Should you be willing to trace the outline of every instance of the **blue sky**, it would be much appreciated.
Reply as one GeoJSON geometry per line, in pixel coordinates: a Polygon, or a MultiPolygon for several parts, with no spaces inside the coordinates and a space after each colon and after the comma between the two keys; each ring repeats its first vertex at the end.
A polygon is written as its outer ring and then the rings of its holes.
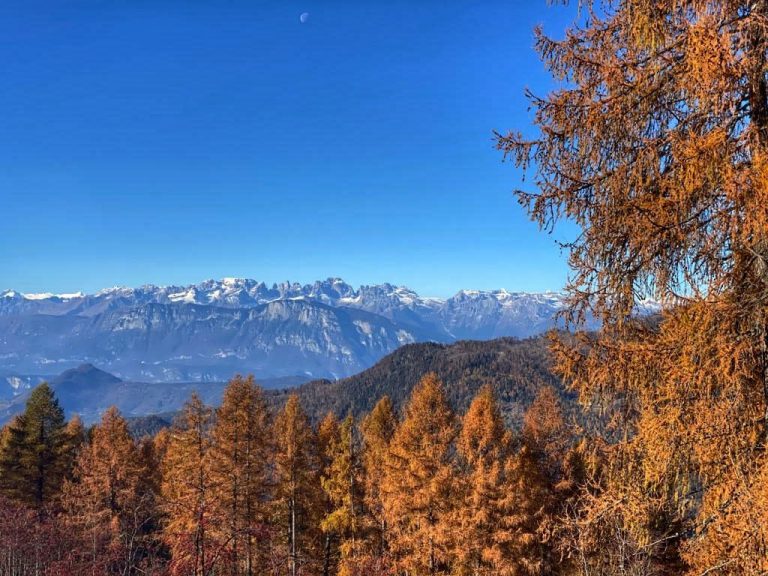
{"type": "Polygon", "coordinates": [[[448,2],[293,0],[140,0],[58,1],[10,0],[0,4],[0,198],[0,290],[72,292],[116,285],[189,283],[208,278],[243,276],[268,281],[303,281],[339,275],[354,284],[388,281],[409,286],[426,295],[447,296],[462,288],[529,290],[559,289],[565,283],[567,268],[554,239],[565,239],[566,229],[550,237],[531,223],[510,192],[520,184],[520,173],[493,148],[492,130],[529,129],[531,116],[523,89],[545,92],[552,86],[533,48],[532,28],[538,23],[558,37],[577,14],[575,6],[549,6],[547,0],[448,2]]]}

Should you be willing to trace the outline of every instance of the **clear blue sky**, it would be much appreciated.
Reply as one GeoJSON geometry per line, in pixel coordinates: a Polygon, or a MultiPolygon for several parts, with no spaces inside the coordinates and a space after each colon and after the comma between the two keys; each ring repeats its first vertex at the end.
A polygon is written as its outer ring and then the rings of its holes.
{"type": "Polygon", "coordinates": [[[555,240],[530,223],[510,192],[520,184],[520,173],[493,149],[492,130],[527,129],[532,121],[523,89],[545,92],[552,86],[533,48],[532,28],[538,23],[558,37],[576,15],[576,6],[549,6],[546,0],[507,1],[158,0],[6,0],[0,6],[0,289],[65,292],[117,285],[189,283],[211,277],[244,276],[272,282],[340,276],[354,284],[388,281],[408,285],[426,295],[449,295],[461,288],[560,289],[568,272],[555,240]]]}

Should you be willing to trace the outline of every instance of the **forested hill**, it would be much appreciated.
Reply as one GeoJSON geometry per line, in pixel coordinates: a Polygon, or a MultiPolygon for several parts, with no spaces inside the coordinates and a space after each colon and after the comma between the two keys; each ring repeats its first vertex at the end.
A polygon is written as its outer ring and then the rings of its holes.
{"type": "MultiPolygon", "coordinates": [[[[387,394],[398,408],[407,400],[419,379],[428,372],[435,372],[444,383],[445,393],[453,406],[460,414],[465,411],[477,391],[485,384],[491,384],[508,424],[516,428],[520,426],[523,414],[541,388],[548,385],[555,387],[563,398],[569,397],[558,379],[551,373],[546,339],[540,337],[528,339],[503,338],[487,341],[462,341],[452,344],[422,343],[403,346],[370,368],[356,375],[336,381],[320,380],[309,382],[297,388],[270,392],[270,399],[275,404],[282,404],[289,394],[296,393],[314,421],[319,421],[329,410],[342,417],[349,411],[356,415],[370,411],[379,398],[387,394]]],[[[564,402],[564,407],[574,406],[574,402],[564,402]]]]}

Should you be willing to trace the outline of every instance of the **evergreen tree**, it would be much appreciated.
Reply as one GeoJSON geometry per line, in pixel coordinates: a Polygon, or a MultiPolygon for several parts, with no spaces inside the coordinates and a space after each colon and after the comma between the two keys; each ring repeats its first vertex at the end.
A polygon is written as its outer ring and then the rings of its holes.
{"type": "Polygon", "coordinates": [[[244,378],[237,376],[228,383],[221,406],[217,411],[216,422],[212,433],[213,443],[210,453],[211,481],[215,487],[214,505],[217,509],[216,517],[221,520],[221,524],[211,529],[220,532],[220,540],[227,542],[227,557],[231,564],[231,574],[249,576],[262,573],[268,548],[268,499],[270,495],[269,463],[272,457],[269,418],[262,391],[254,382],[253,377],[244,378]]]}
{"type": "Polygon", "coordinates": [[[444,574],[450,572],[451,556],[450,520],[454,503],[454,481],[455,471],[452,460],[452,445],[456,435],[455,419],[443,393],[442,384],[434,374],[427,374],[415,389],[405,410],[405,417],[391,440],[382,487],[385,517],[387,521],[389,542],[397,569],[414,576],[444,574]]]}
{"type": "Polygon", "coordinates": [[[67,472],[68,459],[66,455],[67,439],[64,414],[51,388],[46,382],[33,389],[29,397],[24,413],[12,423],[4,434],[2,446],[0,446],[0,474],[3,478],[2,484],[5,494],[40,509],[57,496],[67,472]]]}
{"type": "Polygon", "coordinates": [[[27,402],[24,414],[24,449],[21,456],[21,463],[30,482],[32,504],[38,507],[51,500],[59,491],[66,471],[64,467],[66,462],[64,456],[66,444],[66,437],[64,413],[49,384],[43,383],[33,390],[27,402]]]}

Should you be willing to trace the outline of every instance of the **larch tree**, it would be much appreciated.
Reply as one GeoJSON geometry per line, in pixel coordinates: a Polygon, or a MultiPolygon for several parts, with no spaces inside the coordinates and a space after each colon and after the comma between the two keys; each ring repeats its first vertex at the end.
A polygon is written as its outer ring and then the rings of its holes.
{"type": "Polygon", "coordinates": [[[24,501],[28,491],[28,480],[24,473],[21,460],[25,441],[25,424],[23,415],[17,415],[0,430],[0,492],[4,496],[17,501],[24,501]]]}
{"type": "Polygon", "coordinates": [[[236,375],[229,383],[225,390],[221,406],[216,413],[216,421],[212,432],[213,444],[210,454],[211,480],[215,488],[215,498],[213,503],[218,509],[216,516],[222,523],[216,528],[221,534],[221,539],[227,542],[227,558],[231,565],[231,574],[249,576],[262,572],[269,547],[269,535],[267,527],[269,516],[271,441],[271,423],[262,390],[256,385],[252,376],[245,378],[236,375]]]}
{"type": "Polygon", "coordinates": [[[368,535],[368,548],[372,561],[381,565],[386,563],[387,549],[387,530],[381,490],[390,441],[397,427],[397,421],[391,400],[388,396],[384,396],[376,404],[369,414],[364,417],[361,424],[361,432],[363,444],[364,494],[366,510],[369,524],[366,531],[368,535]]]}
{"type": "Polygon", "coordinates": [[[322,491],[319,487],[319,466],[316,448],[316,438],[306,414],[301,406],[297,395],[292,394],[276,417],[274,424],[276,491],[275,495],[276,523],[284,535],[283,541],[289,576],[294,576],[313,573],[313,569],[319,565],[322,552],[319,542],[319,518],[322,513],[322,491]]]}
{"type": "Polygon", "coordinates": [[[550,386],[546,386],[539,391],[529,409],[525,412],[523,420],[523,427],[521,432],[523,447],[530,453],[552,486],[556,485],[562,477],[563,472],[562,468],[572,444],[574,436],[565,419],[560,401],[555,390],[550,386]]]}
{"type": "Polygon", "coordinates": [[[513,566],[515,560],[510,553],[512,549],[508,544],[509,537],[504,531],[504,522],[507,512],[505,499],[507,460],[511,456],[512,440],[510,433],[505,430],[500,411],[490,386],[486,385],[476,395],[463,419],[460,433],[457,442],[457,452],[461,467],[460,505],[456,508],[452,522],[453,541],[456,566],[453,572],[473,576],[515,574],[513,566]]]}
{"type": "Polygon", "coordinates": [[[67,422],[64,433],[65,438],[63,447],[64,459],[64,468],[66,472],[66,478],[69,479],[74,469],[81,448],[85,445],[88,440],[88,434],[84,425],[81,419],[78,415],[73,415],[71,419],[67,422]]]}
{"type": "Polygon", "coordinates": [[[340,428],[338,419],[333,412],[328,412],[317,427],[316,444],[316,452],[318,464],[318,483],[320,487],[318,502],[320,506],[320,527],[322,542],[322,576],[328,576],[338,570],[338,543],[340,535],[334,524],[324,522],[325,518],[334,511],[334,503],[329,493],[323,489],[323,483],[328,476],[334,459],[333,447],[338,444],[340,437],[340,428]]]}
{"type": "Polygon", "coordinates": [[[451,543],[450,520],[454,504],[454,483],[455,470],[452,459],[453,442],[456,436],[455,417],[443,393],[442,384],[433,372],[423,377],[413,391],[405,411],[404,418],[391,440],[381,490],[388,530],[388,540],[397,572],[417,576],[449,573],[451,566],[451,543]]]}
{"type": "Polygon", "coordinates": [[[133,574],[140,570],[150,548],[150,529],[156,518],[156,496],[147,480],[151,477],[149,468],[143,460],[137,445],[131,436],[126,421],[113,406],[105,412],[99,424],[93,429],[90,442],[84,445],[77,458],[72,481],[66,481],[63,491],[63,504],[68,522],[84,539],[79,572],[89,574],[133,574]]]}
{"type": "Polygon", "coordinates": [[[547,386],[541,389],[524,415],[519,450],[507,461],[505,499],[504,505],[509,513],[501,521],[507,542],[515,559],[511,574],[536,575],[567,573],[570,564],[562,557],[559,542],[561,531],[561,519],[577,485],[584,480],[578,473],[578,452],[572,452],[574,435],[564,417],[558,395],[552,387],[547,386]]]}
{"type": "Polygon", "coordinates": [[[547,537],[552,529],[554,518],[552,514],[552,496],[551,487],[538,462],[523,445],[521,450],[512,455],[505,463],[502,496],[499,506],[504,513],[501,517],[495,536],[497,546],[491,553],[503,567],[503,573],[516,576],[543,576],[557,573],[553,542],[547,537]]]}
{"type": "Polygon", "coordinates": [[[605,448],[606,474],[633,482],[609,482],[609,509],[625,538],[647,557],[646,574],[662,572],[670,561],[670,550],[679,551],[682,563],[676,573],[760,574],[768,570],[768,523],[756,517],[764,508],[768,437],[768,3],[764,0],[609,0],[596,9],[587,1],[582,25],[574,25],[562,40],[552,40],[537,30],[537,49],[559,86],[545,97],[530,96],[539,134],[529,139],[518,134],[498,135],[498,147],[521,166],[534,172],[535,191],[519,191],[519,198],[546,230],[565,218],[578,226],[578,234],[567,242],[572,270],[568,319],[577,322],[592,313],[602,322],[600,333],[555,342],[557,368],[585,403],[616,409],[616,441],[605,448]],[[636,314],[636,301],[649,296],[660,300],[664,308],[658,321],[645,321],[636,314]]]}
{"type": "Polygon", "coordinates": [[[220,521],[215,515],[216,510],[210,466],[211,430],[213,419],[212,409],[204,404],[198,395],[194,394],[186,404],[168,436],[162,467],[162,494],[165,519],[163,534],[172,556],[171,573],[180,576],[208,576],[214,573],[223,551],[222,543],[214,538],[214,526],[220,521]]]}
{"type": "Polygon", "coordinates": [[[354,417],[349,413],[339,427],[338,432],[328,448],[327,453],[329,462],[322,477],[322,485],[330,504],[329,510],[322,522],[321,526],[324,532],[335,534],[339,540],[340,561],[338,571],[334,572],[341,576],[349,576],[356,573],[360,558],[361,539],[363,532],[364,499],[360,440],[354,417]]]}
{"type": "MultiPolygon", "coordinates": [[[[139,465],[143,471],[141,487],[142,494],[148,507],[152,513],[147,517],[143,527],[144,532],[152,536],[152,546],[158,546],[162,543],[160,538],[164,519],[162,504],[162,467],[165,455],[164,439],[168,437],[167,430],[163,430],[156,437],[144,436],[136,442],[139,461],[139,465]]],[[[145,566],[145,571],[150,572],[149,568],[145,566]]]]}

